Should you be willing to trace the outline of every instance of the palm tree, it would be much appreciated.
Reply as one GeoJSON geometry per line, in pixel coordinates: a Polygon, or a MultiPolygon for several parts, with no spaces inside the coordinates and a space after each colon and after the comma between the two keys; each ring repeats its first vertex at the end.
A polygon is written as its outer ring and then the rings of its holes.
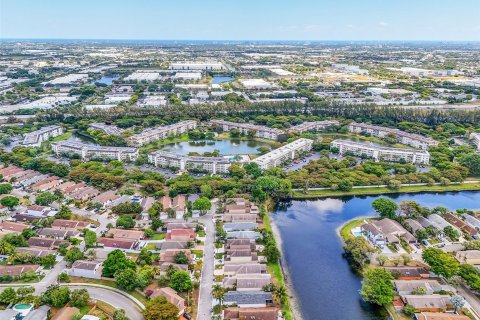
{"type": "Polygon", "coordinates": [[[225,293],[225,289],[220,285],[219,284],[215,284],[212,288],[212,296],[219,301],[219,304],[222,305],[225,293]]]}
{"type": "Polygon", "coordinates": [[[9,243],[5,241],[0,241],[0,255],[9,255],[15,252],[15,247],[9,243]]]}
{"type": "Polygon", "coordinates": [[[288,294],[287,291],[284,286],[281,286],[277,287],[273,293],[273,294],[276,298],[282,302],[285,300],[288,294]]]}

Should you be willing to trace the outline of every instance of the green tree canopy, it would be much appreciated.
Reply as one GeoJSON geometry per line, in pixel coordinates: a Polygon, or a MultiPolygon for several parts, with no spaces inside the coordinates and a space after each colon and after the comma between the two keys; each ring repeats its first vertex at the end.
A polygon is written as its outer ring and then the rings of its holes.
{"type": "Polygon", "coordinates": [[[459,264],[457,260],[451,255],[445,252],[438,248],[429,247],[424,250],[422,254],[423,260],[431,267],[431,271],[438,275],[441,275],[448,279],[452,278],[452,277],[458,273],[459,269],[459,264]]]}
{"type": "Polygon", "coordinates": [[[393,300],[395,294],[394,290],[394,286],[392,282],[393,276],[386,270],[382,268],[374,268],[366,271],[362,283],[362,288],[360,293],[365,301],[368,302],[379,305],[386,305],[390,304],[393,300]]]}
{"type": "Polygon", "coordinates": [[[393,219],[396,217],[396,212],[398,208],[398,205],[393,201],[389,199],[385,198],[378,198],[372,202],[372,206],[375,210],[381,217],[393,219]]]}

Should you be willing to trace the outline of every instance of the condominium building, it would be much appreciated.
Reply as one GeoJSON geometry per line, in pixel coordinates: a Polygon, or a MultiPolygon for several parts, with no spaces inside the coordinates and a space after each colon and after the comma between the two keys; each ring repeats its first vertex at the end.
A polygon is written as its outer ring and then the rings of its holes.
{"type": "Polygon", "coordinates": [[[312,149],[313,140],[301,138],[286,145],[272,151],[253,160],[253,162],[257,163],[262,169],[266,169],[282,165],[285,161],[292,160],[299,156],[300,153],[304,152],[308,152],[312,149]]]}
{"type": "Polygon", "coordinates": [[[109,159],[123,161],[133,161],[137,159],[138,155],[138,149],[129,147],[121,147],[101,146],[89,145],[76,142],[62,141],[61,142],[53,143],[52,144],[53,151],[58,155],[69,154],[75,154],[79,155],[83,159],[90,159],[94,158],[109,159]]]}
{"type": "Polygon", "coordinates": [[[367,133],[374,137],[384,138],[390,135],[395,137],[399,143],[407,145],[416,148],[423,149],[427,149],[430,147],[438,145],[438,141],[431,138],[416,134],[406,132],[396,129],[378,126],[362,123],[357,123],[353,122],[348,127],[348,131],[356,133],[367,133]]]}
{"type": "Polygon", "coordinates": [[[171,135],[178,135],[184,133],[197,127],[197,122],[193,120],[188,120],[186,121],[182,121],[178,123],[160,127],[145,130],[141,133],[133,135],[129,139],[129,144],[133,146],[140,146],[156,141],[164,139],[171,135]]]}
{"type": "Polygon", "coordinates": [[[162,151],[158,151],[148,155],[148,161],[158,167],[175,168],[179,169],[182,171],[190,170],[194,169],[207,171],[213,174],[222,173],[227,173],[231,164],[229,160],[221,157],[206,157],[181,155],[169,152],[162,151]]]}
{"type": "Polygon", "coordinates": [[[223,65],[222,63],[216,62],[179,62],[175,63],[171,63],[169,67],[170,70],[198,70],[205,71],[218,70],[222,70],[226,69],[223,65]]]}
{"type": "Polygon", "coordinates": [[[478,150],[480,153],[480,133],[471,133],[470,136],[470,138],[473,142],[477,148],[477,152],[478,150]]]}
{"type": "Polygon", "coordinates": [[[55,125],[51,126],[48,126],[32,132],[30,133],[25,134],[23,142],[23,145],[32,146],[40,146],[40,144],[44,141],[48,140],[49,138],[56,137],[62,134],[63,132],[63,128],[59,126],[55,125]]]}
{"type": "Polygon", "coordinates": [[[326,121],[305,122],[301,124],[291,127],[288,131],[290,132],[301,133],[309,131],[316,131],[323,130],[328,127],[334,126],[338,126],[340,125],[338,121],[324,120],[326,121]]]}
{"type": "Polygon", "coordinates": [[[351,153],[357,156],[363,156],[374,159],[376,161],[398,162],[403,160],[408,163],[421,164],[429,164],[430,155],[429,152],[425,150],[394,148],[386,147],[370,143],[366,143],[339,139],[331,142],[331,148],[337,148],[340,154],[351,153]]]}
{"type": "Polygon", "coordinates": [[[230,131],[237,128],[241,133],[246,134],[250,131],[255,131],[255,137],[265,138],[266,139],[277,140],[279,136],[285,133],[284,131],[279,129],[267,127],[265,126],[255,125],[247,123],[237,123],[228,121],[220,120],[211,120],[210,123],[212,125],[216,125],[222,127],[223,131],[230,131]]]}

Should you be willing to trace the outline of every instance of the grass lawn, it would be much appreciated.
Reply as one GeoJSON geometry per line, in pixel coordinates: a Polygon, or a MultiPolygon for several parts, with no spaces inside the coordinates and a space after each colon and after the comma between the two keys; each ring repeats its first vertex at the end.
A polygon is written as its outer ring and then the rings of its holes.
{"type": "Polygon", "coordinates": [[[56,142],[60,141],[65,140],[71,137],[73,133],[73,131],[69,131],[63,134],[58,136],[51,139],[49,140],[52,142],[56,142]]]}
{"type": "Polygon", "coordinates": [[[147,250],[156,250],[156,244],[154,243],[148,243],[144,248],[147,250]]]}
{"type": "Polygon", "coordinates": [[[442,192],[461,191],[480,190],[480,183],[473,184],[473,183],[464,184],[453,184],[445,186],[441,185],[429,186],[413,186],[401,187],[397,190],[393,190],[388,188],[371,188],[353,189],[347,192],[338,190],[317,190],[307,191],[307,193],[303,193],[302,191],[293,191],[292,198],[302,199],[303,198],[316,198],[337,196],[358,195],[377,195],[390,194],[407,193],[430,192],[442,192]]]}
{"type": "Polygon", "coordinates": [[[164,233],[155,233],[151,238],[151,240],[163,240],[165,238],[166,234],[164,233]]]}
{"type": "Polygon", "coordinates": [[[345,241],[354,237],[352,233],[351,234],[351,230],[364,224],[364,221],[369,221],[372,219],[362,218],[358,218],[360,219],[355,219],[350,221],[343,225],[341,229],[340,230],[340,234],[341,238],[345,241]]]}
{"type": "Polygon", "coordinates": [[[197,258],[203,258],[203,251],[201,250],[191,250],[192,254],[195,254],[197,258]]]}

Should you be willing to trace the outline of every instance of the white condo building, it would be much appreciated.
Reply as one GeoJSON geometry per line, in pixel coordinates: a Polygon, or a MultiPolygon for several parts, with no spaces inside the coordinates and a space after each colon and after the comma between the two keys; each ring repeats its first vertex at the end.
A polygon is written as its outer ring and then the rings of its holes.
{"type": "Polygon", "coordinates": [[[208,157],[180,155],[175,153],[162,151],[158,151],[148,155],[148,161],[158,167],[170,168],[169,167],[177,168],[183,171],[194,169],[199,169],[207,171],[213,174],[222,173],[227,173],[231,164],[229,160],[221,157],[208,157]]]}
{"type": "Polygon", "coordinates": [[[138,149],[129,147],[121,147],[101,146],[89,145],[76,142],[62,141],[61,142],[53,143],[52,144],[53,151],[58,155],[67,154],[71,153],[79,155],[83,159],[96,159],[94,158],[109,159],[123,161],[135,161],[138,156],[138,149]]]}
{"type": "Polygon", "coordinates": [[[285,161],[294,159],[298,156],[300,152],[309,152],[312,148],[313,140],[301,138],[290,143],[272,151],[253,160],[253,162],[257,163],[261,169],[266,169],[282,165],[285,161]]]}
{"type": "Polygon", "coordinates": [[[277,140],[280,135],[285,133],[284,131],[279,129],[267,127],[265,126],[255,125],[247,123],[239,123],[221,120],[211,120],[210,123],[212,125],[217,125],[223,128],[223,131],[230,131],[234,129],[238,130],[244,134],[248,134],[249,131],[255,131],[255,137],[265,138],[266,139],[277,140]]]}
{"type": "Polygon", "coordinates": [[[290,132],[301,133],[309,131],[315,131],[322,130],[328,127],[334,126],[338,126],[340,125],[338,121],[324,120],[326,121],[305,122],[301,124],[292,127],[287,130],[290,132]]]}
{"type": "Polygon", "coordinates": [[[149,143],[168,138],[168,136],[173,135],[178,135],[194,129],[197,127],[197,122],[192,120],[183,121],[169,125],[145,130],[141,133],[133,135],[129,138],[129,144],[133,146],[141,146],[149,143]]]}
{"type": "Polygon", "coordinates": [[[410,133],[396,129],[378,126],[362,123],[358,123],[352,122],[348,127],[348,131],[355,133],[367,133],[375,137],[384,138],[390,135],[394,135],[398,142],[412,147],[426,150],[430,147],[438,145],[438,141],[431,138],[416,134],[410,133]]]}
{"type": "Polygon", "coordinates": [[[28,146],[40,146],[40,144],[44,141],[48,140],[49,138],[56,137],[62,134],[63,132],[63,128],[59,126],[55,125],[51,126],[48,126],[32,132],[30,133],[25,134],[24,139],[22,144],[28,146]]]}
{"type": "Polygon", "coordinates": [[[174,62],[176,63],[171,63],[169,67],[170,70],[188,70],[205,71],[218,70],[222,70],[226,69],[222,63],[216,62],[174,62]]]}
{"type": "Polygon", "coordinates": [[[477,152],[478,150],[480,153],[480,133],[471,133],[470,136],[470,138],[473,142],[477,148],[477,152]]]}
{"type": "Polygon", "coordinates": [[[421,164],[429,164],[430,155],[429,152],[425,150],[394,148],[386,147],[370,143],[366,143],[339,139],[331,142],[331,148],[337,148],[340,154],[351,153],[357,156],[365,156],[369,158],[372,158],[376,161],[398,162],[403,159],[406,163],[421,164]]]}

